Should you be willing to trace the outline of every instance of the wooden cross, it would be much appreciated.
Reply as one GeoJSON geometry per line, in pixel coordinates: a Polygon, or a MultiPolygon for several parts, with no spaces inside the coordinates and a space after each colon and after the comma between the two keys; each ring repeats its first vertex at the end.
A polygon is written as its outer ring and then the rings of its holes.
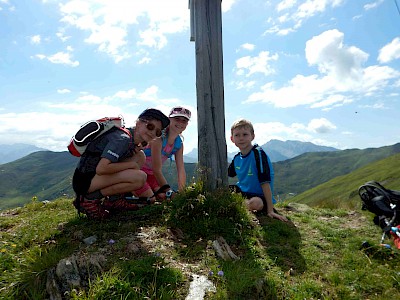
{"type": "Polygon", "coordinates": [[[200,179],[203,180],[206,189],[211,190],[228,185],[227,166],[227,150],[225,134],[224,93],[222,40],[222,23],[221,4],[222,0],[189,0],[190,18],[190,41],[195,41],[196,69],[196,86],[198,121],[198,142],[200,179]]]}
{"type": "Polygon", "coordinates": [[[195,12],[193,11],[195,10],[194,5],[194,1],[196,0],[189,0],[189,4],[190,14],[190,41],[195,41],[195,39],[194,16],[195,12]]]}

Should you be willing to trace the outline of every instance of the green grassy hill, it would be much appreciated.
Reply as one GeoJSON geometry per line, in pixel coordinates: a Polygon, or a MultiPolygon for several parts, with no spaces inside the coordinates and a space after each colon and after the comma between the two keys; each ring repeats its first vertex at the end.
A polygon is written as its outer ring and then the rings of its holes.
{"type": "MultiPolygon", "coordinates": [[[[70,197],[74,196],[71,183],[74,170],[79,159],[66,152],[39,151],[17,160],[6,164],[0,165],[0,209],[12,208],[23,205],[30,202],[35,195],[40,201],[47,200],[53,200],[63,196],[70,197]]],[[[176,167],[174,162],[167,161],[163,167],[163,172],[167,180],[173,188],[177,188],[176,167]]],[[[189,184],[196,172],[196,164],[185,164],[188,182],[189,184]]]]}
{"type": "Polygon", "coordinates": [[[0,209],[21,206],[31,201],[32,197],[36,196],[41,200],[50,200],[58,198],[64,194],[68,195],[72,195],[71,185],[70,183],[74,168],[78,160],[74,157],[66,152],[39,151],[17,160],[6,164],[0,165],[0,209]]]}
{"type": "Polygon", "coordinates": [[[395,154],[400,153],[400,143],[393,145],[379,148],[359,149],[353,149],[330,152],[326,152],[306,153],[295,158],[280,162],[274,163],[275,179],[275,193],[281,195],[292,193],[299,194],[334,178],[340,176],[350,173],[357,169],[379,160],[395,154]]]}
{"type": "Polygon", "coordinates": [[[358,188],[364,183],[371,180],[374,180],[379,182],[389,189],[400,190],[400,154],[396,154],[384,159],[371,163],[348,174],[336,177],[335,178],[306,191],[292,198],[292,201],[303,203],[315,207],[346,208],[352,208],[359,207],[361,203],[358,193],[358,188]]]}

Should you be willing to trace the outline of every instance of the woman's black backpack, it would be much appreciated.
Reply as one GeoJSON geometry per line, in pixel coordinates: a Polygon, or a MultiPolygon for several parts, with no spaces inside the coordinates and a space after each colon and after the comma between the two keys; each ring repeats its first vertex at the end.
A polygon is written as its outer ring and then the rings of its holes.
{"type": "Polygon", "coordinates": [[[362,201],[362,209],[367,210],[375,214],[374,223],[382,228],[385,232],[391,228],[400,224],[400,191],[392,190],[386,188],[382,186],[379,182],[373,181],[369,181],[359,187],[358,193],[362,201]]]}

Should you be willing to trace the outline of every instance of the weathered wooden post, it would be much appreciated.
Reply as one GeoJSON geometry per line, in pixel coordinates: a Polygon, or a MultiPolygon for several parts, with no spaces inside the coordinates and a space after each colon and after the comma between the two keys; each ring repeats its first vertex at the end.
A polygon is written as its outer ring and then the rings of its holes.
{"type": "Polygon", "coordinates": [[[189,5],[191,17],[191,35],[190,40],[195,42],[196,68],[197,114],[198,112],[198,150],[200,178],[204,182],[206,190],[211,190],[228,185],[227,168],[227,150],[225,134],[224,93],[223,68],[222,35],[222,25],[221,0],[189,0],[189,5]]]}

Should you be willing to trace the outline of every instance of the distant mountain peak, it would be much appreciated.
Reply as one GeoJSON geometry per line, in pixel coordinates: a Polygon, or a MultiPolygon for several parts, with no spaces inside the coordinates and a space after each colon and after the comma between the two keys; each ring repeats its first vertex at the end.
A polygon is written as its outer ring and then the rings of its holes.
{"type": "Polygon", "coordinates": [[[47,149],[36,147],[38,146],[28,144],[20,143],[16,143],[14,144],[0,144],[0,164],[8,163],[26,156],[34,152],[41,151],[47,151],[47,149]]]}
{"type": "Polygon", "coordinates": [[[293,140],[282,141],[277,139],[273,139],[261,146],[266,152],[270,157],[271,161],[274,162],[280,161],[292,158],[308,152],[322,152],[337,151],[338,149],[331,147],[317,145],[310,142],[304,142],[293,140]]]}

